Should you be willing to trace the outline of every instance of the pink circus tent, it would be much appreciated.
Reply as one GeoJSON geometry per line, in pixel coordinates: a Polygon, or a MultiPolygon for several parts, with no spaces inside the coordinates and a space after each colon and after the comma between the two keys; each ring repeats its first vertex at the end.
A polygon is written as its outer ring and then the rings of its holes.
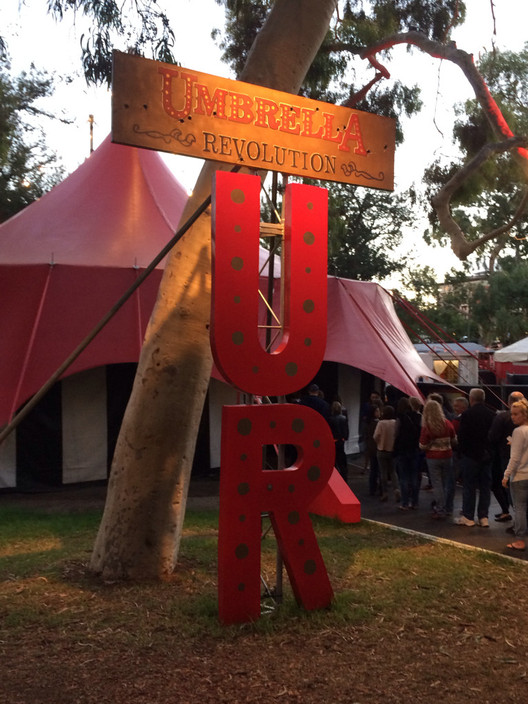
{"type": "MultiPolygon", "coordinates": [[[[112,144],[109,138],[71,175],[36,202],[0,226],[0,387],[0,426],[6,423],[20,406],[38,390],[130,286],[136,278],[169,241],[176,230],[188,196],[157,152],[112,144]]],[[[379,377],[408,394],[417,394],[416,379],[433,376],[418,356],[398,320],[388,293],[377,284],[329,278],[328,339],[325,359],[353,366],[379,377]]],[[[145,328],[155,301],[162,269],[160,264],[63,376],[106,365],[138,360],[145,328]]]]}
{"type": "MultiPolygon", "coordinates": [[[[116,145],[108,139],[72,174],[40,199],[0,226],[0,323],[3,333],[0,339],[0,424],[4,423],[18,407],[37,391],[122,295],[169,240],[174,232],[188,196],[157,153],[116,145]]],[[[160,272],[147,280],[68,370],[67,375],[106,364],[137,361],[145,329],[159,285],[160,272]]]]}

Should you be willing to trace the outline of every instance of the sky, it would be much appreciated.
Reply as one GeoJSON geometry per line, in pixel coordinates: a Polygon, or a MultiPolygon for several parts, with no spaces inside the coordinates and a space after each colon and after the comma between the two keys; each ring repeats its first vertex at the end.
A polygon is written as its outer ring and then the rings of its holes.
{"type": "MultiPolygon", "coordinates": [[[[74,25],[71,17],[67,17],[60,23],[56,23],[46,12],[47,0],[4,0],[0,1],[0,32],[7,41],[13,71],[17,73],[28,69],[31,63],[56,75],[58,82],[53,99],[55,112],[73,121],[71,125],[50,121],[45,126],[48,146],[59,154],[68,174],[76,168],[89,156],[90,145],[89,115],[94,114],[94,148],[98,146],[111,131],[111,94],[106,87],[88,87],[81,71],[79,40],[83,33],[82,18],[74,25]]],[[[220,61],[221,53],[210,37],[213,27],[223,27],[224,11],[212,0],[159,0],[159,4],[170,6],[171,25],[175,34],[174,58],[183,66],[220,76],[231,77],[227,66],[220,61]]],[[[161,155],[176,172],[183,186],[191,191],[201,167],[201,160],[171,155],[161,155]]]]}
{"type": "MultiPolygon", "coordinates": [[[[45,12],[47,0],[2,0],[0,7],[0,29],[9,47],[13,71],[28,70],[30,63],[57,75],[58,83],[53,100],[54,111],[73,121],[68,125],[51,121],[45,127],[48,146],[59,154],[68,174],[80,165],[89,154],[89,115],[94,114],[94,147],[98,146],[110,132],[111,114],[111,95],[106,88],[89,88],[81,75],[79,41],[83,29],[81,20],[75,27],[70,17],[57,24],[45,12]]],[[[403,189],[414,183],[419,184],[424,168],[439,155],[453,152],[450,138],[455,104],[473,96],[470,87],[460,70],[448,62],[441,62],[420,52],[418,61],[403,46],[394,48],[390,63],[386,64],[393,77],[411,85],[417,83],[422,90],[423,107],[420,116],[406,121],[406,142],[395,154],[395,186],[403,189]]],[[[224,77],[233,77],[226,65],[221,62],[220,51],[210,36],[213,28],[223,26],[223,9],[212,0],[158,0],[161,6],[166,5],[176,38],[174,53],[178,62],[185,67],[224,77]]],[[[496,36],[489,0],[466,0],[467,18],[465,25],[454,31],[453,38],[459,47],[478,56],[484,49],[520,49],[528,38],[528,0],[494,0],[496,36]]],[[[418,222],[406,235],[405,249],[413,248],[414,243],[421,264],[434,262],[440,277],[452,266],[461,266],[457,258],[445,248],[426,249],[420,239],[425,224],[418,222]]],[[[161,155],[186,189],[191,190],[201,167],[201,160],[173,155],[161,155]]]]}

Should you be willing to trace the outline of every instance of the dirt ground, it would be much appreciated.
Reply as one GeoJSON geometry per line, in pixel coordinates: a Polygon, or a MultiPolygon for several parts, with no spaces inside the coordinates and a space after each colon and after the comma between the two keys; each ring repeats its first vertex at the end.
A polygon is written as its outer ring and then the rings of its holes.
{"type": "Polygon", "coordinates": [[[2,668],[0,694],[1,704],[226,704],[274,702],[313,704],[331,703],[354,704],[401,704],[408,702],[442,701],[446,704],[458,704],[470,700],[484,704],[525,704],[528,691],[526,660],[527,636],[525,623],[500,623],[484,633],[462,619],[434,631],[414,627],[412,623],[388,626],[379,621],[369,627],[317,628],[307,637],[306,630],[266,635],[244,632],[243,627],[229,639],[206,637],[182,639],[170,624],[163,632],[153,633],[151,641],[140,643],[119,639],[111,643],[101,634],[100,643],[88,635],[72,644],[68,635],[35,624],[16,644],[1,643],[0,658],[7,666],[2,668]]]}
{"type": "MultiPolygon", "coordinates": [[[[380,612],[367,622],[327,626],[324,619],[290,621],[287,628],[256,631],[247,625],[214,635],[198,629],[196,635],[181,636],[175,621],[150,613],[142,603],[135,603],[139,620],[152,620],[152,630],[139,636],[132,627],[118,628],[110,621],[107,628],[92,628],[85,611],[96,592],[95,583],[92,590],[83,565],[73,565],[64,582],[82,586],[83,598],[78,604],[42,588],[42,617],[20,632],[15,641],[3,640],[0,623],[0,704],[230,704],[280,702],[287,704],[398,704],[438,700],[446,704],[461,704],[471,699],[479,704],[525,704],[528,694],[526,654],[528,645],[528,596],[503,573],[499,583],[491,584],[480,593],[432,593],[424,613],[395,613],[389,623],[380,612]],[[447,599],[450,603],[445,621],[437,622],[437,605],[447,599]],[[477,603],[468,617],[466,607],[468,598],[477,603]],[[68,610],[68,628],[62,625],[63,610],[68,610]]],[[[105,487],[87,489],[58,492],[48,498],[18,495],[9,499],[23,505],[40,503],[55,512],[74,505],[84,509],[103,505],[105,487]]],[[[212,486],[194,486],[189,502],[198,507],[214,506],[217,499],[212,486]]]]}

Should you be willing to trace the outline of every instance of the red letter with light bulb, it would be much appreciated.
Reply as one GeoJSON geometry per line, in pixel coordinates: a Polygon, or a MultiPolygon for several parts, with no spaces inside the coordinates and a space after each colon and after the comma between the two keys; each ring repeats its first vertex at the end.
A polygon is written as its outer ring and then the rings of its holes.
{"type": "MultiPolygon", "coordinates": [[[[283,396],[306,386],[315,376],[324,358],[327,324],[327,189],[292,183],[286,188],[283,254],[282,338],[271,352],[264,350],[259,333],[259,261],[260,177],[219,171],[216,175],[213,191],[213,301],[211,341],[215,363],[227,382],[246,393],[262,396],[283,396]]],[[[308,610],[330,606],[333,593],[307,510],[327,485],[333,470],[334,442],[326,420],[310,408],[297,404],[224,406],[222,420],[218,570],[219,616],[224,624],[254,620],[260,616],[260,562],[261,512],[269,514],[296,600],[308,610]],[[295,445],[297,458],[292,466],[282,470],[264,470],[262,466],[263,446],[295,445]]]]}

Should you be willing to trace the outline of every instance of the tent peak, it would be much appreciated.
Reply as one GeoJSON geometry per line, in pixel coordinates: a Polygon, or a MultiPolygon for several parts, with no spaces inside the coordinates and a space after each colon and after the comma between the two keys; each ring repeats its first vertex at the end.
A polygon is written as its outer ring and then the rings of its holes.
{"type": "Polygon", "coordinates": [[[147,266],[176,231],[187,199],[186,191],[171,172],[157,152],[114,144],[108,137],[74,172],[39,199],[0,226],[0,260],[4,264],[33,264],[48,263],[51,250],[53,261],[60,264],[130,267],[134,261],[141,267],[147,266]]]}

